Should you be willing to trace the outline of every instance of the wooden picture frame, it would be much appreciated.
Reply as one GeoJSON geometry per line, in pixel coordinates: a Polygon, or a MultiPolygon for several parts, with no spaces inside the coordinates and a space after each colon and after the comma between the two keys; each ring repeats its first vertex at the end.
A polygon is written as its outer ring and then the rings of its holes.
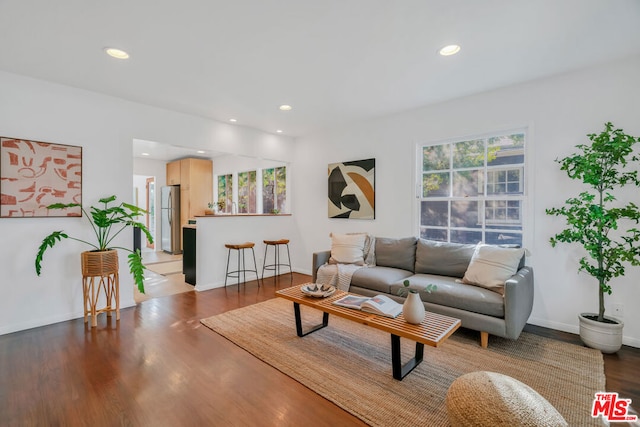
{"type": "Polygon", "coordinates": [[[0,218],[31,217],[58,217],[65,216],[78,217],[82,215],[81,207],[48,210],[47,206],[56,203],[75,203],[82,204],[82,147],[6,137],[0,137],[0,218]]]}

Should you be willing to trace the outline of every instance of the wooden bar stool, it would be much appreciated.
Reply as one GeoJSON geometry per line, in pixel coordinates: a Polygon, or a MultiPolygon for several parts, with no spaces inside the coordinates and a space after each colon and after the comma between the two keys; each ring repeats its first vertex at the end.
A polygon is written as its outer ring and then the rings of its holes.
{"type": "Polygon", "coordinates": [[[257,270],[257,265],[255,257],[254,245],[253,241],[240,244],[225,244],[225,246],[228,250],[228,255],[225,280],[225,288],[227,285],[227,278],[238,278],[238,290],[239,292],[240,279],[242,275],[242,283],[246,283],[246,272],[255,272],[259,287],[260,285],[260,279],[257,270]],[[229,262],[232,249],[237,251],[237,262],[238,266],[236,271],[229,271],[229,262]],[[245,259],[245,249],[251,249],[253,255],[254,265],[254,269],[247,269],[245,259]]]}
{"type": "Polygon", "coordinates": [[[293,281],[293,277],[290,259],[290,254],[288,245],[289,241],[288,239],[282,239],[278,240],[264,240],[265,248],[265,252],[263,264],[262,279],[264,282],[264,274],[265,270],[274,270],[274,279],[275,281],[275,276],[280,275],[280,267],[285,266],[289,268],[290,272],[291,282],[293,281]],[[274,263],[270,264],[267,264],[267,257],[268,249],[271,245],[274,249],[274,263]],[[285,246],[287,251],[287,257],[288,263],[281,262],[280,257],[280,246],[285,246]]]}

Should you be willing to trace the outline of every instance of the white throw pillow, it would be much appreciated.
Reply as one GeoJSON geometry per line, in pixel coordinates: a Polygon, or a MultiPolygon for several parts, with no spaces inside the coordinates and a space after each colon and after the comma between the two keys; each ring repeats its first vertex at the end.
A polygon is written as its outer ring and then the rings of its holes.
{"type": "Polygon", "coordinates": [[[332,241],[330,262],[345,264],[355,264],[364,265],[364,248],[367,237],[367,234],[338,234],[332,233],[331,237],[332,241]]]}
{"type": "Polygon", "coordinates": [[[524,254],[524,248],[506,248],[497,246],[482,244],[478,244],[463,278],[461,282],[484,287],[504,295],[504,282],[516,273],[521,259],[524,254]]]}

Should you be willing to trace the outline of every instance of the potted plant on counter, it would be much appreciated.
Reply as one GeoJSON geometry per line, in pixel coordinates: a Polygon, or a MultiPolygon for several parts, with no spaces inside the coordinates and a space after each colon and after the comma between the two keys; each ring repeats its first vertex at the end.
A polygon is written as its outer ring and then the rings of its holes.
{"type": "Polygon", "coordinates": [[[143,272],[146,267],[143,265],[140,251],[121,247],[111,247],[112,240],[128,227],[138,227],[144,232],[149,242],[153,244],[153,238],[145,225],[135,220],[138,216],[146,213],[146,211],[136,206],[125,203],[115,206],[107,206],[116,200],[116,195],[98,200],[104,206],[100,207],[91,206],[88,213],[80,204],[64,204],[60,203],[49,205],[47,209],[65,209],[73,207],[80,207],[84,215],[88,220],[94,232],[96,239],[95,244],[84,240],[67,235],[64,231],[55,231],[43,239],[36,256],[35,263],[36,274],[41,275],[42,263],[44,254],[48,248],[52,248],[57,242],[67,238],[87,244],[94,249],[82,253],[81,256],[83,272],[98,275],[102,270],[117,271],[117,248],[130,252],[128,256],[128,264],[139,291],[144,294],[144,279],[143,272]]]}
{"type": "Polygon", "coordinates": [[[640,219],[640,209],[632,202],[623,203],[618,201],[613,193],[627,187],[640,187],[638,176],[639,157],[634,153],[634,146],[640,139],[626,134],[620,129],[615,129],[611,123],[606,123],[604,131],[599,134],[588,134],[591,143],[576,146],[580,151],[557,161],[570,178],[582,181],[586,190],[566,200],[564,206],[545,210],[548,215],[564,217],[567,228],[551,237],[550,242],[554,248],[558,243],[579,243],[588,254],[579,259],[579,271],[585,271],[597,280],[599,308],[597,313],[583,313],[579,315],[581,340],[587,345],[607,353],[615,353],[622,345],[623,321],[605,315],[605,295],[613,293],[610,282],[613,278],[625,275],[625,263],[634,266],[640,265],[640,231],[636,227],[640,219]]]}

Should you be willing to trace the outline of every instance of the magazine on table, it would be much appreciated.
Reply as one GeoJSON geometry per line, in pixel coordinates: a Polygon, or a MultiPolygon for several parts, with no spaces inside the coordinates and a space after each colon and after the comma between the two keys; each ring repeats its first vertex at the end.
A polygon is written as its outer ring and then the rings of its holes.
{"type": "Polygon", "coordinates": [[[348,295],[333,302],[333,304],[349,308],[357,309],[375,314],[393,318],[397,317],[402,311],[402,305],[390,298],[384,295],[377,295],[373,297],[365,297],[353,295],[348,295]]]}

